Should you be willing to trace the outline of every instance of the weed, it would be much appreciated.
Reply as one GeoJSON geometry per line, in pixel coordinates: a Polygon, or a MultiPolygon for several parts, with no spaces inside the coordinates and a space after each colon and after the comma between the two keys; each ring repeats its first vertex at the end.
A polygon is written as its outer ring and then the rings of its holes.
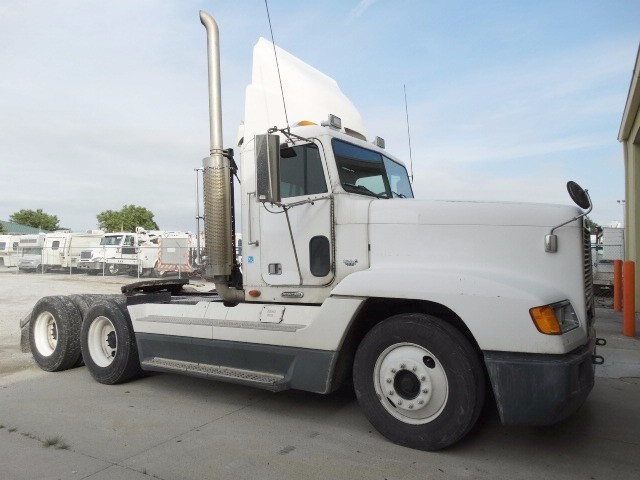
{"type": "Polygon", "coordinates": [[[58,434],[54,437],[46,437],[42,443],[42,446],[46,448],[53,447],[59,450],[68,450],[70,445],[61,438],[58,434]]]}
{"type": "Polygon", "coordinates": [[[18,428],[13,427],[12,427],[8,429],[8,432],[12,433],[18,430],[16,429],[18,428]]]}

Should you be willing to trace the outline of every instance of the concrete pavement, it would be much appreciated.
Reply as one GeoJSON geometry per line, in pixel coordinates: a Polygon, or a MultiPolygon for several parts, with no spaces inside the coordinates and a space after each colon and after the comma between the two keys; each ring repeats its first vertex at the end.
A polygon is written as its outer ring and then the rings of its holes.
{"type": "Polygon", "coordinates": [[[389,443],[368,424],[353,397],[342,395],[325,396],[293,391],[274,394],[252,388],[166,374],[153,375],[124,385],[106,386],[93,382],[85,367],[59,373],[46,373],[35,369],[20,380],[0,382],[0,458],[0,479],[192,479],[219,478],[242,479],[449,479],[453,478],[508,479],[638,479],[640,474],[640,340],[621,336],[620,314],[599,309],[597,328],[609,343],[597,352],[605,356],[606,364],[597,368],[596,387],[579,413],[558,425],[541,428],[502,427],[494,410],[489,408],[477,429],[462,442],[444,452],[432,453],[412,450],[389,443]],[[68,449],[43,448],[41,441],[58,435],[69,445],[68,449]]]}

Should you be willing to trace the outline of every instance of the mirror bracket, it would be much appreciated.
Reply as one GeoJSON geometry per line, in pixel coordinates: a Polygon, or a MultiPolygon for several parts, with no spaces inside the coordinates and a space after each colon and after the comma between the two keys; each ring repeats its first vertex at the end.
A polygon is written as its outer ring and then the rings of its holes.
{"type": "MultiPolygon", "coordinates": [[[[558,248],[558,239],[554,232],[557,229],[572,222],[582,218],[589,214],[592,211],[593,207],[588,190],[584,190],[584,194],[585,194],[589,204],[588,210],[577,216],[552,228],[549,234],[545,236],[545,252],[552,253],[557,252],[558,248]]],[[[568,183],[574,183],[573,181],[568,183]]]]}

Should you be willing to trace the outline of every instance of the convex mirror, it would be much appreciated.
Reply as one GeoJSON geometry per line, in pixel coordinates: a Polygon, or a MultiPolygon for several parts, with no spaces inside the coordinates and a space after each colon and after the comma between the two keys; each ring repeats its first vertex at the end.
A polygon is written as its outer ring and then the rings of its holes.
{"type": "Polygon", "coordinates": [[[578,206],[584,210],[591,208],[591,202],[589,197],[587,193],[580,185],[573,181],[569,181],[567,184],[567,189],[569,194],[571,198],[578,206]]]}

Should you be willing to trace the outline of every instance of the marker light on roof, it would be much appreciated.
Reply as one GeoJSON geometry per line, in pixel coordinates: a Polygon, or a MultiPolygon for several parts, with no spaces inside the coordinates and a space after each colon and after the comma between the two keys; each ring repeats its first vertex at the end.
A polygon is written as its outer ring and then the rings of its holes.
{"type": "Polygon", "coordinates": [[[331,114],[330,113],[327,121],[323,121],[321,125],[324,126],[329,126],[336,129],[341,129],[342,127],[341,122],[341,118],[331,114]]]}
{"type": "Polygon", "coordinates": [[[380,148],[384,149],[385,147],[385,141],[383,138],[376,136],[373,142],[374,144],[380,148]]]}
{"type": "Polygon", "coordinates": [[[293,127],[303,126],[307,126],[318,125],[315,123],[310,121],[304,120],[301,121],[296,123],[293,127]]]}

